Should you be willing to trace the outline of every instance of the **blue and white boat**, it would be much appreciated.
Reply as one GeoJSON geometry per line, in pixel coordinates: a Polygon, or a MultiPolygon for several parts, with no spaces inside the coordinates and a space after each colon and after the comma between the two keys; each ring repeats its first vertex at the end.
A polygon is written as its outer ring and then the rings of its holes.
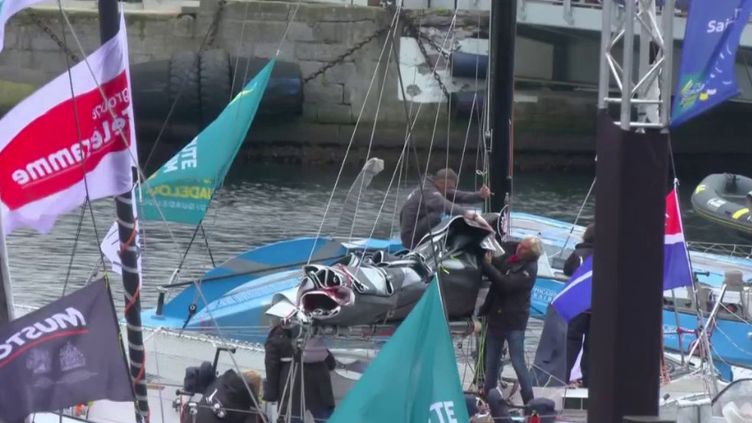
{"type": "MultiPolygon", "coordinates": [[[[354,252],[381,250],[394,253],[403,249],[399,240],[372,239],[347,242],[331,238],[300,238],[265,245],[248,251],[207,272],[201,280],[201,295],[192,281],[164,287],[183,290],[159,307],[143,312],[144,326],[181,329],[215,335],[219,326],[223,336],[244,341],[263,342],[270,323],[264,313],[280,298],[294,298],[303,275],[302,268],[313,250],[311,263],[330,265],[354,252]]],[[[752,284],[752,261],[745,258],[693,250],[690,254],[695,274],[699,283],[698,291],[704,316],[708,316],[713,308],[712,297],[719,297],[726,271],[737,270],[742,273],[743,283],[728,287],[719,311],[709,329],[716,359],[732,365],[752,368],[752,284]]],[[[559,269],[585,231],[583,227],[527,213],[512,213],[512,235],[518,238],[533,235],[543,240],[546,252],[539,264],[539,274],[533,292],[530,316],[543,319],[551,301],[566,284],[566,278],[559,269]]],[[[691,293],[684,289],[676,289],[673,297],[667,291],[664,313],[664,345],[668,350],[689,352],[696,338],[698,319],[691,293]]]]}

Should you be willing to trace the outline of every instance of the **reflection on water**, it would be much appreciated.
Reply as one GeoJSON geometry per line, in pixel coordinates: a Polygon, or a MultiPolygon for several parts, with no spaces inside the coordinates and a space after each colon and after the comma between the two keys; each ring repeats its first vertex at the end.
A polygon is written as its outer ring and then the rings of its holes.
{"type": "MultiPolygon", "coordinates": [[[[211,257],[218,263],[253,246],[290,237],[317,234],[336,176],[336,170],[282,166],[244,164],[242,169],[234,169],[225,185],[218,193],[204,222],[206,240],[198,231],[193,247],[185,258],[185,268],[180,278],[196,277],[212,266],[211,257]]],[[[59,297],[68,279],[67,289],[82,286],[100,260],[97,239],[102,237],[113,221],[114,209],[112,200],[100,200],[93,205],[93,216],[86,210],[77,244],[75,240],[81,212],[77,211],[64,216],[50,233],[42,235],[26,230],[17,231],[9,237],[9,254],[16,303],[39,305],[59,297]]],[[[415,183],[415,179],[406,182],[396,179],[384,200],[393,169],[388,166],[362,195],[354,228],[338,228],[340,206],[355,175],[344,175],[334,197],[321,233],[360,236],[371,234],[381,237],[397,232],[398,218],[395,214],[395,201],[400,203],[415,183]]],[[[592,182],[592,174],[518,173],[515,177],[513,210],[535,213],[571,222],[576,216],[592,182]]],[[[144,279],[143,298],[146,307],[156,304],[156,286],[167,282],[180,261],[194,231],[185,225],[145,222],[142,226],[144,233],[144,279]]],[[[688,198],[699,178],[683,181],[681,197],[688,239],[718,242],[744,242],[743,238],[702,219],[691,210],[688,198]]],[[[592,222],[594,197],[582,208],[581,223],[592,222]]],[[[117,306],[122,307],[121,281],[116,277],[113,281],[117,306]]],[[[461,185],[469,189],[475,183],[466,176],[461,185]]]]}

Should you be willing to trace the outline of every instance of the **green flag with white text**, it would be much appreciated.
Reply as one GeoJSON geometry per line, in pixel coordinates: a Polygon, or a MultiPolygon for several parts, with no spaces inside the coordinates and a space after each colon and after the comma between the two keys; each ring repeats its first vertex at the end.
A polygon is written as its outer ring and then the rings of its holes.
{"type": "Polygon", "coordinates": [[[469,421],[452,341],[442,305],[437,282],[435,278],[421,299],[376,357],[330,418],[328,423],[398,423],[402,422],[437,423],[465,423],[469,421]]]}
{"type": "Polygon", "coordinates": [[[169,221],[197,225],[204,215],[216,189],[221,185],[227,172],[246,136],[257,111],[275,63],[273,58],[235,97],[215,120],[201,132],[186,146],[143,183],[143,190],[139,212],[141,218],[148,220],[159,220],[163,218],[169,221]]]}

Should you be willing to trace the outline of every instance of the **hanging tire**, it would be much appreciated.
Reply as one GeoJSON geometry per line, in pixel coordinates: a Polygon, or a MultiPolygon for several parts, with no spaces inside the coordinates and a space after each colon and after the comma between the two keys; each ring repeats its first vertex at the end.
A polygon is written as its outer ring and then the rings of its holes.
{"type": "Polygon", "coordinates": [[[200,91],[199,62],[197,53],[189,51],[175,52],[170,60],[169,79],[169,85],[170,103],[175,105],[170,121],[175,123],[186,122],[194,122],[200,113],[200,91]]]}
{"type": "Polygon", "coordinates": [[[200,57],[200,83],[199,87],[201,120],[203,128],[213,121],[229,103],[231,86],[230,61],[229,55],[225,50],[219,49],[203,51],[200,57]]]}

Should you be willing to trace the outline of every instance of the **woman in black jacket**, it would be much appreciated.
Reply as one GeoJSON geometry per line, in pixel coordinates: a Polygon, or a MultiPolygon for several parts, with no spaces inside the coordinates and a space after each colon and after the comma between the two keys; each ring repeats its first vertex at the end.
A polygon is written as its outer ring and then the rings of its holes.
{"type": "Polygon", "coordinates": [[[537,276],[537,260],[543,252],[542,245],[539,239],[530,236],[517,243],[506,243],[503,247],[507,253],[496,259],[487,253],[482,265],[484,273],[492,283],[479,314],[487,316],[488,329],[485,340],[486,368],[484,390],[486,395],[496,387],[501,368],[501,359],[504,341],[508,344],[510,357],[520,385],[522,399],[525,404],[533,399],[532,385],[524,354],[524,337],[529,314],[531,292],[537,276]]]}

